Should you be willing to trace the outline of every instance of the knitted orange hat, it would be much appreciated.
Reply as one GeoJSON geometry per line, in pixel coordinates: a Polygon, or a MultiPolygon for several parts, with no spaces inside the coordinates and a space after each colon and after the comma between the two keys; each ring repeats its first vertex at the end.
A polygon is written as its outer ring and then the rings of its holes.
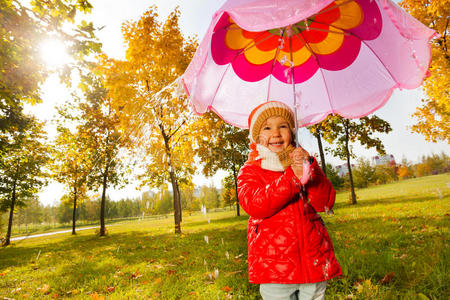
{"type": "Polygon", "coordinates": [[[290,107],[282,102],[276,101],[270,101],[262,104],[256,107],[251,113],[248,120],[250,136],[249,137],[252,142],[256,143],[262,126],[265,121],[269,118],[275,116],[279,116],[284,118],[288,123],[291,129],[294,133],[295,127],[295,119],[294,114],[290,107]]]}

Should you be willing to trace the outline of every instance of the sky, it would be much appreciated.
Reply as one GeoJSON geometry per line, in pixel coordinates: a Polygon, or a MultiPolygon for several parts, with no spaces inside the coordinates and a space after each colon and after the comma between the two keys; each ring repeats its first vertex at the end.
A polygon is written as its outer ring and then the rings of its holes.
{"type": "MultiPolygon", "coordinates": [[[[121,33],[121,23],[131,20],[137,20],[150,6],[155,5],[162,22],[178,5],[181,13],[180,20],[180,27],[186,37],[195,35],[201,40],[209,25],[213,14],[226,1],[222,0],[160,0],[156,1],[138,0],[91,0],[94,10],[85,19],[92,21],[96,27],[104,27],[97,35],[103,44],[103,51],[111,57],[123,59],[125,50],[121,33]]],[[[411,132],[408,128],[415,123],[411,115],[420,104],[424,94],[420,89],[395,91],[385,106],[378,110],[375,114],[390,123],[393,130],[389,135],[379,135],[384,143],[387,153],[393,154],[398,163],[404,158],[416,163],[421,155],[444,152],[449,153],[450,147],[446,142],[431,143],[426,141],[423,136],[411,132]]],[[[56,112],[55,107],[70,98],[70,94],[64,86],[60,84],[57,76],[50,76],[42,87],[43,97],[43,103],[26,108],[43,120],[51,120],[56,112]]],[[[39,194],[40,201],[46,205],[51,204],[57,204],[64,191],[64,187],[56,183],[52,183],[39,194]]],[[[115,201],[126,197],[138,197],[145,188],[141,191],[136,191],[136,185],[131,185],[119,191],[111,189],[107,194],[115,201]]],[[[318,152],[316,142],[304,129],[299,132],[301,145],[312,154],[318,152]]],[[[212,178],[206,178],[200,175],[195,176],[194,181],[195,185],[213,184],[217,187],[221,187],[221,180],[226,172],[220,172],[212,178]]],[[[375,155],[377,151],[364,149],[356,143],[353,148],[357,156],[363,156],[369,158],[375,155]]],[[[345,163],[328,155],[326,161],[336,165],[345,163]]],[[[48,129],[50,136],[55,134],[54,126],[49,125],[48,129]]]]}

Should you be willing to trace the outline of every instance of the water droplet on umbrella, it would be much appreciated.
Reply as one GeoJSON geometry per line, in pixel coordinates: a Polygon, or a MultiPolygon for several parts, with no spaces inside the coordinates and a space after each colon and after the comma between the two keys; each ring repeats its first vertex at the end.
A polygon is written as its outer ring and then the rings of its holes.
{"type": "Polygon", "coordinates": [[[280,62],[283,66],[287,60],[287,56],[285,54],[280,61],[280,62]]]}
{"type": "Polygon", "coordinates": [[[208,236],[204,236],[204,239],[206,243],[209,243],[209,237],[208,236]]]}
{"type": "Polygon", "coordinates": [[[378,23],[377,22],[377,19],[375,17],[373,20],[374,24],[378,23]]]}

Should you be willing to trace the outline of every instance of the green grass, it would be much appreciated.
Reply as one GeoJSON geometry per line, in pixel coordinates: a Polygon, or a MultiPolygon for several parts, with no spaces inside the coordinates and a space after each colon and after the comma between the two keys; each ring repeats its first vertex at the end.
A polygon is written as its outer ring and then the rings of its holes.
{"type": "MultiPolygon", "coordinates": [[[[247,271],[246,216],[234,217],[232,212],[226,211],[213,214],[185,216],[182,225],[183,235],[173,234],[173,219],[147,220],[108,227],[108,236],[99,238],[93,230],[80,231],[76,236],[65,234],[21,241],[0,250],[0,297],[19,299],[27,298],[126,299],[259,299],[258,287],[248,283],[247,271]],[[213,275],[218,269],[218,277],[213,275]]],[[[443,174],[398,182],[357,191],[358,202],[356,206],[347,204],[348,193],[340,193],[337,198],[334,217],[323,216],[333,241],[337,257],[344,271],[344,277],[329,281],[326,299],[448,299],[450,294],[448,269],[449,261],[448,229],[450,210],[450,175],[443,174]]]]}

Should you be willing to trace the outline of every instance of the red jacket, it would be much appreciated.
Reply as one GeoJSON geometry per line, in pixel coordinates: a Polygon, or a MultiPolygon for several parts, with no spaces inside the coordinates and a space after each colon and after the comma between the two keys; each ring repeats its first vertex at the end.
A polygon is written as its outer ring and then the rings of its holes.
{"type": "Polygon", "coordinates": [[[248,242],[248,257],[249,279],[250,283],[311,283],[325,281],[341,274],[341,269],[336,259],[331,241],[320,215],[316,212],[322,212],[326,209],[331,209],[335,199],[335,192],[330,182],[325,176],[315,160],[311,166],[311,177],[302,192],[300,182],[290,167],[284,172],[277,172],[263,169],[255,164],[246,164],[241,168],[238,178],[238,194],[240,203],[244,210],[250,215],[247,232],[248,242]]]}

